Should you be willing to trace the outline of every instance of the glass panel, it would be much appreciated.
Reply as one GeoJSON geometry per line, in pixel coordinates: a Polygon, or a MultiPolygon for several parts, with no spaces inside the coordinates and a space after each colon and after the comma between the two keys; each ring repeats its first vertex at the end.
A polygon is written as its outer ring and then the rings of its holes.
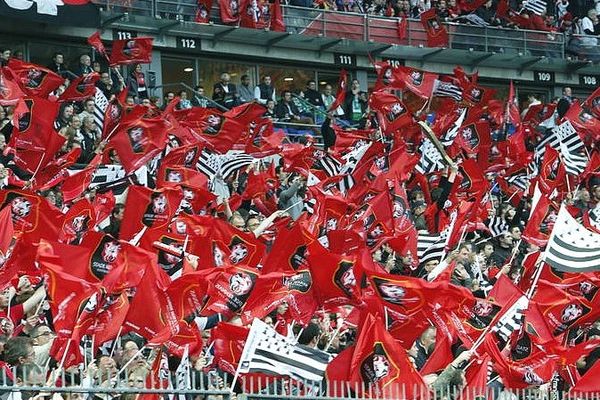
{"type": "Polygon", "coordinates": [[[30,61],[41,65],[46,66],[50,64],[55,53],[58,52],[62,53],[64,57],[64,63],[67,69],[72,72],[79,71],[79,57],[85,54],[92,56],[91,51],[89,46],[74,46],[63,43],[52,43],[34,42],[29,44],[30,61]]]}
{"type": "Polygon", "coordinates": [[[270,75],[278,97],[279,97],[284,90],[289,90],[294,93],[298,93],[306,88],[307,82],[315,79],[315,70],[301,69],[291,67],[271,66],[259,66],[260,76],[270,75]]]}
{"type": "Polygon", "coordinates": [[[221,74],[225,72],[229,73],[231,80],[230,82],[234,84],[239,88],[241,81],[241,77],[244,75],[248,75],[251,80],[250,86],[253,88],[257,81],[255,75],[255,66],[251,64],[231,63],[233,62],[216,61],[200,60],[200,70],[198,75],[200,84],[204,87],[206,95],[211,98],[213,94],[213,88],[216,83],[220,81],[221,74]]]}
{"type": "Polygon", "coordinates": [[[188,91],[188,99],[192,95],[186,87],[180,84],[183,83],[190,87],[194,87],[194,77],[196,72],[194,68],[194,59],[186,59],[163,57],[162,60],[162,84],[163,94],[169,92],[173,92],[176,94],[182,90],[188,91]]]}

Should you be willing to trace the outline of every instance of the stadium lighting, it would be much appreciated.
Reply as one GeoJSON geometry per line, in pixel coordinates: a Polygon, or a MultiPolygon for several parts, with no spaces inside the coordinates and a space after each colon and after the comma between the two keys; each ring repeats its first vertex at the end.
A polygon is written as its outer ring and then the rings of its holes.
{"type": "Polygon", "coordinates": [[[283,80],[287,82],[292,81],[295,79],[292,77],[285,77],[283,80]]]}
{"type": "Polygon", "coordinates": [[[187,67],[182,71],[187,72],[192,72],[195,70],[191,67],[187,67]]]}

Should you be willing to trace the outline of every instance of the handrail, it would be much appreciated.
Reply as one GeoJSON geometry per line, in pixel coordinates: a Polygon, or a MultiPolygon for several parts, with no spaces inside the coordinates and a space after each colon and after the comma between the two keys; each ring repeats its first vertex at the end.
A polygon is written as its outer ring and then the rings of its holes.
{"type": "MultiPolygon", "coordinates": [[[[427,47],[426,32],[418,19],[409,18],[407,38],[399,39],[397,33],[397,17],[387,17],[376,15],[285,5],[281,5],[288,32],[311,36],[358,40],[386,44],[420,47],[427,47]]],[[[449,48],[491,52],[506,51],[520,55],[540,55],[549,58],[565,59],[569,54],[576,54],[587,58],[587,49],[578,51],[570,46],[569,39],[576,37],[560,32],[552,32],[492,26],[480,26],[449,21],[441,23],[447,28],[450,39],[449,48]]],[[[107,9],[118,8],[135,15],[182,20],[193,23],[197,7],[194,2],[189,4],[174,0],[139,0],[128,6],[117,6],[109,0],[93,0],[107,9]],[[149,10],[153,10],[157,12],[149,16],[149,10]]],[[[231,26],[220,21],[218,7],[214,1],[210,16],[211,24],[231,26]]],[[[595,53],[589,55],[597,58],[595,53]]]]}
{"type": "Polygon", "coordinates": [[[226,107],[205,96],[201,94],[190,86],[183,82],[179,82],[177,83],[169,83],[155,86],[151,89],[153,95],[155,90],[159,88],[179,86],[182,86],[189,90],[196,95],[201,98],[205,100],[219,109],[225,112],[230,110],[226,107]]]}

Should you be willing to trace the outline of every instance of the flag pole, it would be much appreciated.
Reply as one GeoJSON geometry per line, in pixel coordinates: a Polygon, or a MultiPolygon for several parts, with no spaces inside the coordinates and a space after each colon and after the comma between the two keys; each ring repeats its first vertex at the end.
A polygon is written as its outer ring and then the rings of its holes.
{"type": "MultiPolygon", "coordinates": [[[[327,351],[333,342],[336,337],[339,333],[342,327],[344,321],[341,322],[343,323],[338,323],[338,326],[334,332],[330,339],[326,345],[324,349],[324,351],[327,351]]],[[[387,325],[386,328],[387,330],[387,325]]]]}
{"type": "Polygon", "coordinates": [[[118,331],[117,335],[114,340],[114,343],[111,350],[109,357],[112,358],[116,348],[118,345],[118,341],[122,332],[123,326],[122,324],[118,331]]]}
{"type": "Polygon", "coordinates": [[[129,359],[117,373],[116,376],[120,376],[125,370],[143,351],[146,347],[147,346],[142,346],[134,355],[131,359],[129,359]]]}

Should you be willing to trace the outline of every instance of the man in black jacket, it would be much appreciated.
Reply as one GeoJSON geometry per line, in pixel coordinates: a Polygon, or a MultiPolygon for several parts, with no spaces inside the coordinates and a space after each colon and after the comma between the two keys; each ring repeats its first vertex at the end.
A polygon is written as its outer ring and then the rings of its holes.
{"type": "Polygon", "coordinates": [[[220,78],[220,82],[216,83],[213,88],[213,100],[216,102],[229,109],[237,105],[239,101],[238,99],[239,95],[235,84],[230,83],[230,75],[227,73],[222,73],[220,78]]]}
{"type": "Polygon", "coordinates": [[[67,71],[67,69],[64,63],[64,56],[61,52],[57,52],[53,54],[52,61],[48,66],[49,67],[47,68],[63,77],[66,77],[67,71]]]}

